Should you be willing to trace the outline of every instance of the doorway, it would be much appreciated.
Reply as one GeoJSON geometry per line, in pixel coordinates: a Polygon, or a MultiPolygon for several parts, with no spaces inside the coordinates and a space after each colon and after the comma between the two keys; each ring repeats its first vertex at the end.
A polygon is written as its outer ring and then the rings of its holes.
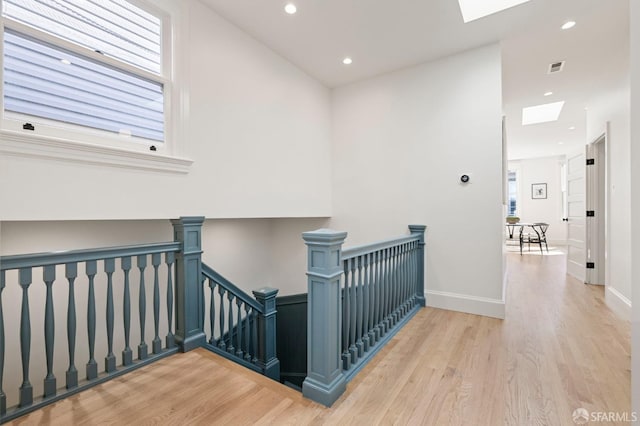
{"type": "Polygon", "coordinates": [[[608,203],[607,182],[607,133],[606,131],[587,146],[586,195],[587,214],[586,219],[586,225],[587,267],[585,279],[585,283],[589,284],[606,285],[607,243],[607,218],[608,214],[607,207],[608,203]]]}

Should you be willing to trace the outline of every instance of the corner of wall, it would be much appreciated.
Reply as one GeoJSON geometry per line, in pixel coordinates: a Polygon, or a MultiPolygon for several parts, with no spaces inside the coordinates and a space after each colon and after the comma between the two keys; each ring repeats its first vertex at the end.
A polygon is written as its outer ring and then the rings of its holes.
{"type": "Polygon", "coordinates": [[[605,301],[607,306],[615,313],[621,318],[627,321],[631,321],[632,310],[632,306],[631,301],[619,292],[612,286],[606,286],[605,291],[605,301]]]}

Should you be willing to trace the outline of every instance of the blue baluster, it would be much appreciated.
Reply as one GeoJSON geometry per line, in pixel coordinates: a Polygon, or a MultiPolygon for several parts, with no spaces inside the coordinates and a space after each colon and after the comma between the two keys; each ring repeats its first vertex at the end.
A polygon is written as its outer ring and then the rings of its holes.
{"type": "Polygon", "coordinates": [[[4,368],[5,360],[5,335],[4,318],[3,309],[2,294],[5,287],[5,271],[0,271],[0,415],[6,414],[6,395],[3,389],[4,368]]]}
{"type": "Polygon", "coordinates": [[[415,275],[414,273],[415,283],[414,287],[415,295],[415,303],[419,306],[424,306],[425,302],[424,297],[423,288],[424,281],[421,281],[421,272],[423,275],[424,270],[421,271],[421,266],[424,266],[424,259],[420,257],[423,256],[423,245],[425,244],[418,241],[416,244],[414,261],[415,263],[415,275]]]}
{"type": "Polygon", "coordinates": [[[405,312],[409,312],[409,307],[410,297],[408,292],[410,279],[410,243],[404,244],[404,265],[405,285],[403,291],[403,304],[405,312]]]}
{"type": "Polygon", "coordinates": [[[210,297],[210,311],[209,315],[211,335],[209,342],[210,344],[214,345],[216,340],[215,337],[215,288],[216,284],[213,280],[209,279],[210,297]]]}
{"type": "Polygon", "coordinates": [[[410,277],[409,276],[410,272],[409,267],[410,263],[409,258],[409,251],[410,243],[408,243],[403,245],[403,267],[404,273],[403,271],[404,276],[403,297],[403,310],[405,314],[409,312],[409,297],[408,290],[410,277]]]}
{"type": "Polygon", "coordinates": [[[350,332],[350,293],[349,289],[350,275],[350,259],[343,261],[344,281],[344,285],[342,289],[343,302],[342,325],[342,353],[341,357],[343,364],[343,369],[348,370],[351,365],[351,356],[349,350],[350,342],[349,338],[350,332]]]}
{"type": "Polygon", "coordinates": [[[33,400],[33,389],[29,379],[31,335],[31,330],[29,304],[28,289],[32,281],[32,272],[31,268],[24,268],[19,270],[19,283],[22,288],[22,302],[21,311],[20,334],[20,340],[22,367],[23,381],[20,387],[19,407],[23,407],[32,404],[33,400]]]}
{"type": "Polygon", "coordinates": [[[406,270],[405,259],[405,244],[399,246],[399,267],[400,281],[398,303],[398,314],[400,318],[404,316],[405,311],[405,307],[404,303],[405,299],[404,295],[405,289],[405,274],[406,270]]]}
{"type": "Polygon", "coordinates": [[[138,346],[138,358],[141,360],[148,358],[148,348],[145,342],[145,331],[146,309],[146,296],[145,287],[144,270],[147,264],[147,260],[146,255],[139,255],[137,258],[137,265],[140,272],[139,299],[140,338],[141,340],[138,346]]]}
{"type": "Polygon", "coordinates": [[[376,251],[373,253],[374,269],[373,271],[374,275],[374,313],[375,339],[376,343],[380,338],[381,336],[380,313],[380,291],[381,287],[380,270],[380,251],[376,251]]]}
{"type": "Polygon", "coordinates": [[[89,345],[89,360],[86,366],[86,374],[87,380],[91,380],[97,378],[97,363],[94,356],[95,347],[96,325],[96,315],[95,298],[94,279],[97,272],[97,261],[87,261],[85,264],[85,272],[88,277],[89,282],[88,295],[87,318],[88,343],[89,345]]]}
{"type": "Polygon", "coordinates": [[[390,313],[391,325],[394,326],[397,321],[397,316],[396,312],[397,302],[396,303],[397,297],[398,276],[397,259],[397,247],[391,247],[391,270],[392,278],[391,282],[390,313]]]}
{"type": "Polygon", "coordinates": [[[403,249],[402,245],[397,247],[397,263],[398,283],[398,287],[396,303],[396,314],[398,322],[402,316],[402,293],[404,284],[403,281],[403,249]]]}
{"type": "MultiPolygon", "coordinates": [[[[205,329],[205,303],[206,305],[205,296],[205,284],[206,278],[203,274],[200,277],[199,294],[200,292],[199,299],[200,308],[198,314],[199,314],[198,318],[198,322],[200,330],[204,333],[205,329]]],[[[206,335],[204,335],[204,339],[203,343],[206,342],[206,335]]]]}
{"type": "Polygon", "coordinates": [[[115,259],[111,258],[112,259],[105,259],[104,264],[104,269],[107,276],[107,292],[106,315],[107,333],[108,353],[105,358],[105,372],[109,373],[116,370],[116,359],[113,350],[114,317],[113,279],[113,274],[115,271],[115,259]]]}
{"type": "Polygon", "coordinates": [[[67,334],[69,358],[69,366],[66,373],[66,385],[67,389],[75,388],[78,384],[78,372],[75,363],[76,326],[77,328],[76,319],[75,294],[74,284],[77,277],[77,263],[74,262],[65,264],[65,274],[69,284],[68,297],[67,320],[67,334]]]}
{"type": "Polygon", "coordinates": [[[356,345],[358,352],[358,358],[363,357],[364,347],[363,339],[364,301],[364,296],[363,289],[364,291],[363,270],[363,256],[359,256],[356,258],[358,274],[358,279],[356,287],[356,296],[357,300],[356,309],[356,330],[357,340],[356,345]]]}
{"type": "Polygon", "coordinates": [[[415,244],[413,262],[414,260],[414,283],[412,287],[412,290],[414,294],[414,302],[416,305],[420,305],[420,294],[417,290],[419,283],[419,267],[420,263],[419,259],[420,251],[420,243],[418,240],[415,244]]]}
{"type": "Polygon", "coordinates": [[[391,248],[384,249],[384,266],[385,270],[384,277],[385,286],[384,301],[384,311],[385,331],[388,331],[392,326],[390,318],[391,306],[391,291],[392,281],[391,258],[391,248]]]}
{"type": "Polygon", "coordinates": [[[55,322],[52,286],[55,279],[55,265],[48,265],[43,268],[43,280],[46,286],[45,318],[44,323],[45,345],[47,372],[44,382],[44,398],[55,396],[57,387],[56,378],[53,372],[54,351],[55,329],[55,322]]]}
{"type": "Polygon", "coordinates": [[[378,322],[380,330],[381,337],[385,335],[387,330],[385,319],[385,315],[384,308],[385,310],[386,291],[385,268],[385,250],[380,250],[379,255],[379,259],[380,267],[379,265],[380,275],[380,286],[379,309],[379,318],[378,322]]]}
{"type": "Polygon", "coordinates": [[[407,292],[408,285],[409,279],[409,270],[408,251],[409,243],[403,245],[403,276],[402,303],[403,317],[408,311],[408,304],[409,298],[407,292]]]}
{"type": "Polygon", "coordinates": [[[245,350],[244,359],[249,362],[251,361],[250,340],[250,306],[246,303],[244,304],[245,312],[245,323],[244,327],[245,345],[245,350]]]}
{"type": "Polygon", "coordinates": [[[257,324],[258,312],[252,307],[251,327],[252,339],[252,354],[251,362],[256,365],[258,361],[257,355],[258,357],[258,335],[257,324]]]}
{"type": "Polygon", "coordinates": [[[363,352],[368,352],[370,343],[369,335],[370,325],[369,327],[370,289],[369,257],[367,253],[361,256],[363,269],[362,268],[363,280],[363,289],[362,294],[363,298],[362,327],[362,334],[363,352]]]}
{"type": "Polygon", "coordinates": [[[228,333],[228,343],[227,350],[229,353],[233,353],[235,349],[233,345],[233,300],[235,296],[229,290],[227,293],[229,312],[228,320],[229,318],[228,333]]]}
{"type": "Polygon", "coordinates": [[[410,279],[410,243],[406,243],[403,248],[404,252],[403,256],[404,272],[403,302],[403,309],[405,313],[409,313],[409,307],[410,297],[408,292],[410,279]]]}
{"type": "Polygon", "coordinates": [[[350,259],[350,270],[351,280],[349,288],[350,296],[350,314],[349,351],[351,355],[351,363],[355,363],[357,359],[357,353],[358,353],[356,345],[357,335],[356,337],[357,329],[357,324],[356,319],[357,309],[356,280],[356,259],[350,259]]]}
{"type": "Polygon", "coordinates": [[[242,302],[240,298],[236,298],[237,314],[236,333],[237,331],[236,340],[236,351],[235,353],[239,358],[243,358],[242,343],[242,319],[241,315],[242,307],[242,302]]]}
{"type": "Polygon", "coordinates": [[[129,275],[132,266],[131,257],[127,256],[121,259],[121,266],[124,274],[123,315],[124,326],[125,346],[122,352],[122,360],[123,366],[127,366],[133,364],[133,354],[130,345],[131,314],[130,284],[129,275]]]}
{"type": "Polygon", "coordinates": [[[409,270],[408,267],[408,244],[403,244],[402,249],[402,272],[403,276],[402,297],[401,301],[402,305],[402,311],[403,317],[408,311],[408,294],[407,296],[408,280],[409,280],[408,275],[409,270]]]}
{"type": "Polygon", "coordinates": [[[175,338],[173,332],[173,280],[172,282],[173,269],[172,267],[174,263],[175,259],[175,255],[172,251],[165,254],[165,260],[167,267],[167,303],[168,325],[168,332],[166,338],[166,347],[171,348],[175,346],[175,338]]]}
{"type": "Polygon", "coordinates": [[[398,318],[400,318],[402,314],[403,299],[404,281],[404,246],[400,245],[398,248],[398,268],[399,280],[398,293],[397,304],[398,318]]]}
{"type": "Polygon", "coordinates": [[[218,341],[218,347],[221,349],[226,349],[226,345],[224,337],[225,331],[225,326],[224,303],[224,298],[225,290],[222,286],[218,286],[218,290],[220,298],[219,307],[220,305],[220,337],[218,341]]]}
{"type": "Polygon", "coordinates": [[[407,252],[407,287],[406,291],[407,299],[407,306],[409,310],[412,308],[413,302],[413,292],[411,291],[412,287],[413,280],[412,276],[414,270],[412,266],[413,264],[413,241],[408,245],[407,252]]]}
{"type": "Polygon", "coordinates": [[[152,350],[154,354],[158,354],[162,351],[161,342],[159,335],[160,307],[160,300],[159,277],[159,268],[161,261],[161,253],[156,253],[152,255],[152,263],[154,270],[154,326],[155,334],[154,338],[152,342],[152,350]]]}
{"type": "Polygon", "coordinates": [[[379,279],[378,314],[378,319],[377,321],[380,332],[380,338],[386,334],[386,328],[384,318],[384,308],[385,292],[384,267],[384,250],[380,250],[378,253],[379,271],[378,275],[379,279]]]}

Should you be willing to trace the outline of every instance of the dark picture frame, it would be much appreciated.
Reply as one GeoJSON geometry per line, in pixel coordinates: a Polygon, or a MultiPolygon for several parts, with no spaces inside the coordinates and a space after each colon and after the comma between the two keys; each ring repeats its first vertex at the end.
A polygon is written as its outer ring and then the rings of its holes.
{"type": "Polygon", "coordinates": [[[531,187],[531,198],[534,199],[547,199],[547,184],[545,183],[534,183],[531,187]]]}

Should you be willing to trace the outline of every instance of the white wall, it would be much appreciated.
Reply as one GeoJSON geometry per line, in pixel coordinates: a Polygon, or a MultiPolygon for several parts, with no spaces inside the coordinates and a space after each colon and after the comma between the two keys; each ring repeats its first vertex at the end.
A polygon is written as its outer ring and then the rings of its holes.
{"type": "MultiPolygon", "coordinates": [[[[636,218],[640,217],[640,166],[640,3],[631,0],[630,4],[631,36],[631,72],[630,76],[631,96],[630,106],[631,118],[631,147],[630,151],[631,171],[631,217],[636,218]]],[[[634,303],[632,309],[632,410],[640,414],[640,303],[634,303]]],[[[631,258],[632,300],[640,300],[640,224],[637,219],[631,222],[631,258]]]]}
{"type": "Polygon", "coordinates": [[[504,316],[501,240],[503,223],[502,201],[501,88],[501,62],[499,45],[493,45],[335,89],[333,93],[333,129],[334,213],[331,223],[332,228],[350,232],[346,244],[350,245],[407,233],[407,224],[427,224],[427,301],[429,305],[496,316],[504,316]],[[471,175],[471,183],[463,186],[458,178],[463,174],[471,175]]]}
{"type": "Polygon", "coordinates": [[[509,170],[517,171],[518,187],[518,212],[521,222],[545,222],[550,224],[547,235],[550,244],[566,244],[566,224],[562,220],[561,166],[564,161],[564,157],[542,157],[544,158],[527,159],[510,161],[508,166],[509,170]],[[533,183],[547,183],[547,199],[532,199],[531,192],[533,183]]]}
{"type": "Polygon", "coordinates": [[[30,157],[0,156],[0,220],[160,219],[188,215],[204,215],[211,218],[328,216],[331,212],[330,151],[330,93],[328,89],[197,1],[153,0],[172,10],[176,31],[175,61],[176,107],[172,112],[176,120],[174,132],[182,146],[180,154],[196,161],[187,175],[137,170],[30,157]]]}
{"type": "Polygon", "coordinates": [[[608,217],[608,242],[607,265],[608,266],[606,300],[611,307],[628,319],[630,314],[631,288],[631,236],[629,231],[631,227],[631,165],[629,160],[631,147],[630,138],[630,102],[628,81],[623,83],[621,88],[605,97],[591,101],[587,113],[587,143],[592,142],[605,132],[608,123],[608,148],[607,152],[608,178],[607,188],[609,200],[607,211],[608,217]]]}

